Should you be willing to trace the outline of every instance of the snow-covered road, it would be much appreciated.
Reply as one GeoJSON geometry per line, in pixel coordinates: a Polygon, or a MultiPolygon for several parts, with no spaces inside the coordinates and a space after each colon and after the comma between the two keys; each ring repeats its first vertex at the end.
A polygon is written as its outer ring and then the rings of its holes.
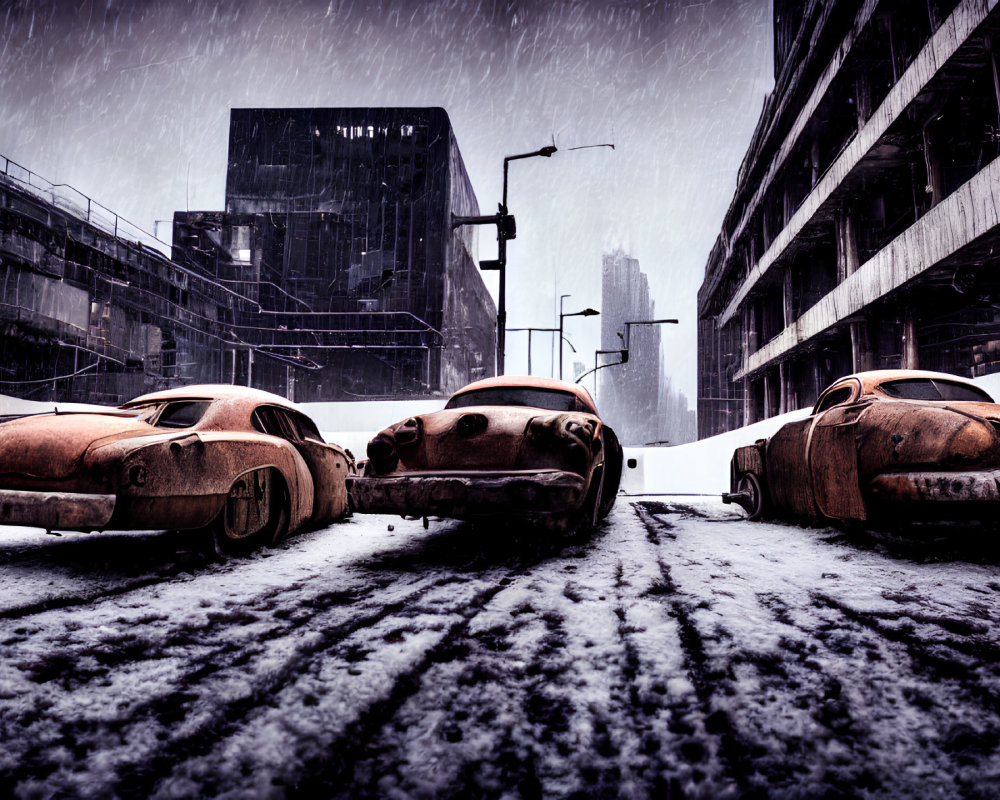
{"type": "Polygon", "coordinates": [[[748,522],[713,498],[621,498],[608,524],[587,541],[553,545],[458,523],[358,517],[245,559],[208,563],[185,534],[112,534],[55,538],[31,530],[5,529],[0,545],[0,797],[672,797],[998,797],[1000,786],[1000,566],[969,551],[902,551],[828,529],[748,522]]]}

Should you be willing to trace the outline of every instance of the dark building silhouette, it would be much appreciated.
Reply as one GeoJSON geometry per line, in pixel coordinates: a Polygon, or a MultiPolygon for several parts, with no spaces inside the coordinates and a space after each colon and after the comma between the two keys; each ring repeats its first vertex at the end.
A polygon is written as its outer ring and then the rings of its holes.
{"type": "MultiPolygon", "coordinates": [[[[660,440],[661,332],[658,325],[632,325],[629,332],[629,357],[626,363],[601,369],[598,374],[600,381],[599,397],[602,416],[616,432],[621,442],[627,445],[642,445],[660,440]]],[[[626,322],[654,320],[654,304],[650,296],[647,276],[640,269],[638,260],[627,256],[621,249],[603,256],[601,323],[601,349],[612,352],[601,354],[602,363],[618,361],[617,351],[625,347],[626,322]]]]}
{"type": "Polygon", "coordinates": [[[164,244],[72,187],[51,183],[4,157],[0,165],[0,393],[29,398],[114,403],[163,387],[205,382],[250,384],[300,401],[445,393],[494,372],[496,312],[474,261],[476,227],[452,228],[451,215],[477,215],[477,205],[446,113],[440,109],[233,110],[225,211],[177,213],[171,259],[164,244]]]}
{"type": "Polygon", "coordinates": [[[972,377],[1000,369],[1000,107],[996,42],[1000,41],[1000,9],[983,0],[789,2],[776,0],[774,7],[775,82],[738,175],[735,195],[709,258],[699,296],[698,425],[702,438],[810,404],[830,381],[850,371],[882,367],[929,368],[972,377]]]}
{"type": "Polygon", "coordinates": [[[301,400],[445,393],[494,372],[496,311],[476,265],[475,226],[451,227],[451,217],[478,215],[478,207],[446,112],[436,108],[314,109],[233,109],[231,117],[225,212],[176,212],[174,222],[174,260],[194,264],[204,274],[261,306],[246,306],[230,320],[238,337],[228,354],[234,383],[250,383],[301,400]]]}

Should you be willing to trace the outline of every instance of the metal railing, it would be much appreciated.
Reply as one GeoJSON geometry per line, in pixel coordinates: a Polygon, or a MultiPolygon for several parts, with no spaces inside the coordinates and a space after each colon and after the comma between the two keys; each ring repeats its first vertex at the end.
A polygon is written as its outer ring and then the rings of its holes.
{"type": "Polygon", "coordinates": [[[170,256],[170,246],[147,231],[132,223],[68,184],[55,184],[1,154],[0,161],[3,168],[1,174],[9,181],[56,208],[117,238],[137,243],[170,256]]]}

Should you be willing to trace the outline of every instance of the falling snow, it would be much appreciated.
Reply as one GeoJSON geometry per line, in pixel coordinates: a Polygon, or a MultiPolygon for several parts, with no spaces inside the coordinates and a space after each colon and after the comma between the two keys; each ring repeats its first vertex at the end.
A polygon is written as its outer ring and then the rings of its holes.
{"type": "MultiPolygon", "coordinates": [[[[600,305],[601,253],[622,246],[644,266],[658,312],[682,321],[665,334],[666,369],[682,392],[695,396],[695,295],[735,183],[735,176],[772,81],[770,4],[764,0],[697,2],[678,0],[609,3],[602,0],[530,1],[292,0],[278,4],[263,0],[153,0],[141,3],[89,0],[12,0],[0,12],[0,153],[55,183],[69,183],[144,229],[166,237],[174,211],[223,208],[229,108],[279,106],[442,106],[448,111],[483,212],[492,213],[501,197],[503,157],[554,143],[561,149],[554,157],[511,164],[508,203],[518,219],[518,238],[509,245],[509,327],[552,327],[559,294],[571,293],[580,307],[600,305]],[[568,151],[571,147],[608,142],[617,147],[568,151]]],[[[525,371],[527,342],[515,335],[509,342],[511,370],[525,371]]],[[[598,349],[597,331],[582,328],[573,338],[581,353],[598,349]]],[[[483,235],[480,257],[496,258],[496,242],[483,235]]]]}

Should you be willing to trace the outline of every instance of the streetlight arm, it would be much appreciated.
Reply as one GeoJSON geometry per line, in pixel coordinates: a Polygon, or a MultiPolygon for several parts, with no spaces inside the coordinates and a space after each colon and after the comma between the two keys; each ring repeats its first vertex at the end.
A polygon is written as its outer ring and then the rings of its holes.
{"type": "Polygon", "coordinates": [[[617,362],[611,362],[598,365],[593,368],[583,373],[576,379],[575,383],[580,383],[584,377],[606,367],[615,366],[627,363],[629,354],[627,349],[623,350],[599,350],[595,352],[595,359],[598,354],[619,353],[621,360],[617,362]]]}
{"type": "Polygon", "coordinates": [[[624,339],[625,347],[629,347],[630,330],[633,325],[673,324],[678,324],[678,319],[659,319],[657,320],[651,320],[629,321],[625,322],[625,335],[624,339]]]}

